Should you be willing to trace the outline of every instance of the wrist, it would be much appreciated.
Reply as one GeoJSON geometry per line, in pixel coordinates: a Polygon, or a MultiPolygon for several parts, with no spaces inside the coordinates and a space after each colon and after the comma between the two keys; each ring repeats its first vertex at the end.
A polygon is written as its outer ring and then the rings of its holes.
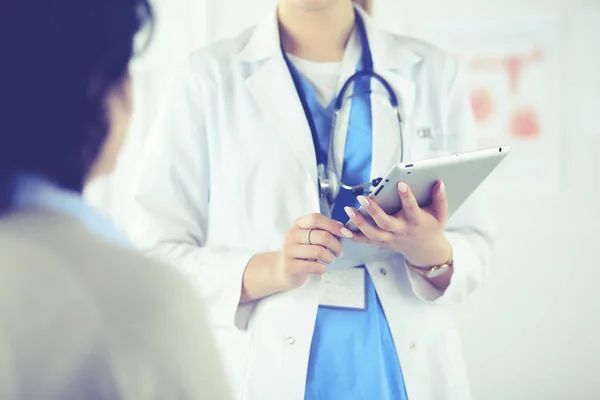
{"type": "Polygon", "coordinates": [[[284,290],[282,280],[279,273],[280,256],[279,252],[269,252],[267,253],[259,253],[252,257],[246,267],[243,277],[241,302],[247,302],[263,298],[284,290]]]}
{"type": "Polygon", "coordinates": [[[408,254],[404,256],[409,265],[415,268],[422,269],[427,269],[437,265],[440,265],[451,261],[452,255],[452,247],[451,245],[444,235],[441,237],[432,241],[430,246],[424,247],[414,254],[408,254]]]}
{"type": "Polygon", "coordinates": [[[287,282],[283,273],[281,253],[280,251],[275,251],[277,252],[266,253],[266,264],[265,277],[266,281],[268,281],[272,291],[276,293],[288,290],[287,282]]]}

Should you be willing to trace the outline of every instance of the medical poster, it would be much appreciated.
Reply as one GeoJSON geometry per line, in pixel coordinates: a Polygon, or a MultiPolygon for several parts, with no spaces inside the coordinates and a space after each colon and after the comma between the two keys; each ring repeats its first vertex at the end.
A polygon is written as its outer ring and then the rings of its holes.
{"type": "Polygon", "coordinates": [[[511,146],[511,153],[491,177],[495,187],[501,190],[517,190],[521,192],[554,193],[560,185],[561,134],[564,122],[560,117],[559,37],[557,20],[553,18],[543,18],[537,17],[486,21],[481,19],[455,21],[440,27],[435,36],[437,44],[457,57],[466,70],[471,103],[478,130],[480,148],[511,146]]]}

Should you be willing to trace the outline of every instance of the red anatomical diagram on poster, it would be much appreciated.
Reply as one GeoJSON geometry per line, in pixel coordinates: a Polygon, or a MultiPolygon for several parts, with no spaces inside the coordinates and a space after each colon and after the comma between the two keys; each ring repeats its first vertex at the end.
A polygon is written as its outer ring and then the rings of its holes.
{"type": "Polygon", "coordinates": [[[531,104],[531,100],[522,95],[524,85],[528,83],[525,79],[529,68],[534,68],[536,64],[543,60],[544,56],[543,52],[538,46],[528,52],[507,52],[498,56],[481,56],[473,55],[469,57],[469,65],[474,75],[483,74],[487,76],[496,76],[495,81],[499,79],[504,82],[503,97],[497,89],[486,85],[485,81],[476,83],[472,86],[470,96],[473,113],[477,124],[481,127],[494,121],[500,122],[502,126],[508,128],[507,134],[512,137],[521,139],[538,137],[541,133],[538,110],[531,104]],[[503,107],[498,106],[503,103],[503,107]]]}
{"type": "Polygon", "coordinates": [[[483,88],[476,88],[471,91],[471,103],[475,119],[478,124],[486,123],[490,118],[494,111],[494,100],[493,95],[489,89],[483,88]]]}
{"type": "Polygon", "coordinates": [[[535,137],[539,135],[540,131],[538,117],[533,108],[522,108],[514,111],[511,116],[510,125],[510,134],[514,137],[526,138],[529,137],[535,137]]]}
{"type": "Polygon", "coordinates": [[[561,36],[562,28],[559,17],[524,14],[517,16],[505,18],[495,16],[488,19],[477,16],[467,17],[443,25],[437,34],[441,45],[453,53],[466,68],[465,74],[479,148],[511,147],[510,156],[494,171],[490,188],[504,194],[513,191],[521,193],[556,193],[562,172],[561,141],[562,122],[561,104],[565,99],[560,97],[561,73],[561,36]]]}

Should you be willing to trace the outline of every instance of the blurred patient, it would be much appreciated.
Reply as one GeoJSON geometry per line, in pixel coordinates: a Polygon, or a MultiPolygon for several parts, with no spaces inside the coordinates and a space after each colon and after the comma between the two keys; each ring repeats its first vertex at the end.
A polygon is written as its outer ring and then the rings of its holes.
{"type": "Polygon", "coordinates": [[[125,239],[103,218],[83,203],[80,195],[85,182],[112,171],[131,115],[132,91],[128,71],[135,33],[151,22],[151,9],[146,0],[34,0],[1,2],[0,9],[0,399],[46,400],[105,399],[227,399],[216,356],[195,296],[175,272],[132,254],[125,239]]]}

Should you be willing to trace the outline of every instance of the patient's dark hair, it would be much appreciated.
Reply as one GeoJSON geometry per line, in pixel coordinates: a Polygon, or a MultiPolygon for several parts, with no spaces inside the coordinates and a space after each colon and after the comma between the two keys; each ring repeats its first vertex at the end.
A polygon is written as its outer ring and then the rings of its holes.
{"type": "Polygon", "coordinates": [[[109,92],[120,85],[127,75],[128,65],[134,53],[134,38],[139,30],[152,23],[152,10],[148,0],[16,0],[2,2],[0,6],[0,213],[9,209],[12,189],[12,177],[18,172],[28,172],[40,175],[65,188],[81,191],[86,177],[108,134],[108,123],[105,111],[105,102],[109,92]]]}

